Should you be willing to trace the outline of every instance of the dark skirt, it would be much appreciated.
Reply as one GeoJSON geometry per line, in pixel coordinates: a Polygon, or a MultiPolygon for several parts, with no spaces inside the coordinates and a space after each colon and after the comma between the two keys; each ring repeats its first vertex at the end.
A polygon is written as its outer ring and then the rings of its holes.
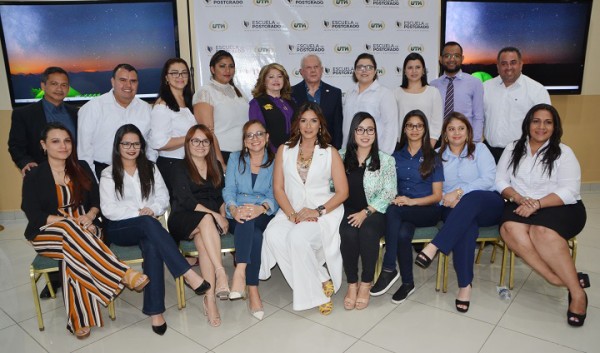
{"type": "Polygon", "coordinates": [[[184,240],[189,240],[191,239],[190,235],[198,225],[203,218],[207,213],[199,211],[182,211],[175,213],[171,214],[168,220],[169,231],[175,240],[179,241],[184,240]]]}
{"type": "Polygon", "coordinates": [[[507,203],[504,209],[500,224],[509,221],[533,225],[543,226],[553,230],[562,237],[567,240],[579,234],[584,227],[586,222],[586,210],[581,200],[578,200],[576,204],[565,205],[545,208],[539,210],[528,218],[522,217],[513,212],[519,206],[515,203],[507,203]]]}

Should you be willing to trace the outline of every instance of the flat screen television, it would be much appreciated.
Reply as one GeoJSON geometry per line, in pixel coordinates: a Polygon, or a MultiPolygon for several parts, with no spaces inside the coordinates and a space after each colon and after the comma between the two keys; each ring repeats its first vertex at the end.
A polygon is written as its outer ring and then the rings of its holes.
{"type": "Polygon", "coordinates": [[[46,67],[59,65],[69,73],[71,89],[66,101],[85,101],[111,90],[112,69],[119,63],[128,63],[134,66],[138,72],[139,83],[138,96],[147,99],[156,97],[160,83],[160,72],[165,61],[169,58],[179,56],[175,0],[129,0],[125,1],[76,1],[0,2],[0,26],[2,46],[10,93],[13,106],[34,102],[43,96],[40,86],[41,74],[46,67]]]}
{"type": "Polygon", "coordinates": [[[488,0],[442,0],[442,42],[453,41],[460,43],[464,50],[463,70],[470,73],[481,72],[480,76],[489,78],[497,75],[496,61],[497,53],[501,48],[510,46],[519,48],[523,55],[523,73],[544,85],[551,94],[580,94],[582,85],[587,42],[592,6],[592,0],[500,1],[488,0]]]}

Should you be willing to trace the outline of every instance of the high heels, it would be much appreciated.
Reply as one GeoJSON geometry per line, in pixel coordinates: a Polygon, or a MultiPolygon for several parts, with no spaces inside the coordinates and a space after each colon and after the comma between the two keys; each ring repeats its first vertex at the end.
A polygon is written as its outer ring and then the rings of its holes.
{"type": "Polygon", "coordinates": [[[185,285],[187,286],[195,292],[195,294],[200,295],[202,295],[206,293],[211,287],[210,283],[205,280],[197,287],[196,288],[192,288],[191,285],[184,280],[185,285]]]}
{"type": "Polygon", "coordinates": [[[580,284],[581,287],[583,288],[587,288],[591,286],[590,280],[588,274],[582,272],[578,272],[577,274],[580,284]]]}
{"type": "Polygon", "coordinates": [[[439,251],[435,251],[437,252],[430,258],[424,251],[420,251],[415,259],[414,263],[418,266],[424,269],[428,268],[431,264],[433,260],[436,256],[439,251]]]}
{"type": "Polygon", "coordinates": [[[355,308],[357,299],[358,288],[358,284],[356,283],[352,283],[348,285],[348,290],[346,295],[344,299],[344,309],[347,310],[352,310],[355,308]]]}
{"type": "Polygon", "coordinates": [[[167,324],[165,321],[163,324],[158,326],[152,325],[152,331],[157,334],[161,336],[166,332],[167,328],[167,324]]]}
{"type": "Polygon", "coordinates": [[[259,320],[262,320],[264,316],[264,308],[262,304],[262,302],[258,309],[252,309],[251,306],[251,302],[249,299],[247,302],[247,306],[248,310],[253,317],[259,320]]]}
{"type": "Polygon", "coordinates": [[[76,331],[75,334],[76,338],[82,340],[90,336],[91,328],[89,327],[82,327],[76,331]]]}
{"type": "Polygon", "coordinates": [[[144,287],[149,283],[149,279],[146,275],[142,273],[129,268],[124,275],[121,281],[128,289],[138,291],[136,292],[141,292],[144,287]]]}
{"type": "MultiPolygon", "coordinates": [[[[470,304],[470,300],[463,300],[455,299],[455,307],[458,312],[464,313],[468,312],[470,304]]],[[[472,290],[472,284],[470,284],[466,287],[469,287],[470,286],[472,290]]]]}
{"type": "MultiPolygon", "coordinates": [[[[570,309],[567,310],[567,321],[570,326],[579,327],[583,326],[587,315],[587,310],[589,301],[588,300],[587,293],[584,292],[586,300],[586,312],[583,314],[578,314],[570,311],[570,309]],[[576,321],[572,320],[574,319],[578,320],[576,321]]],[[[568,297],[568,301],[570,307],[570,305],[572,300],[570,292],[569,291],[568,297]]]]}
{"type": "Polygon", "coordinates": [[[227,275],[225,271],[224,267],[220,267],[216,269],[215,268],[216,282],[216,297],[217,297],[221,300],[225,300],[229,299],[230,289],[228,283],[227,275]],[[223,285],[222,281],[219,285],[219,277],[220,276],[216,275],[217,271],[222,271],[225,278],[224,282],[225,282],[223,285]]]}
{"type": "Polygon", "coordinates": [[[363,282],[361,282],[358,291],[355,308],[358,310],[362,310],[368,307],[370,298],[370,295],[371,283],[363,282]]]}
{"type": "Polygon", "coordinates": [[[240,282],[242,283],[242,290],[236,290],[236,279],[240,276],[236,277],[236,272],[234,272],[232,283],[231,290],[228,296],[229,300],[233,300],[246,299],[247,297],[247,289],[245,285],[245,278],[242,278],[240,282]]]}
{"type": "Polygon", "coordinates": [[[207,294],[204,296],[203,303],[204,315],[207,316],[207,321],[211,327],[217,327],[221,325],[221,319],[218,313],[218,308],[217,310],[217,314],[211,318],[211,315],[209,315],[207,301],[210,296],[216,308],[216,299],[214,295],[211,295],[207,294]]]}

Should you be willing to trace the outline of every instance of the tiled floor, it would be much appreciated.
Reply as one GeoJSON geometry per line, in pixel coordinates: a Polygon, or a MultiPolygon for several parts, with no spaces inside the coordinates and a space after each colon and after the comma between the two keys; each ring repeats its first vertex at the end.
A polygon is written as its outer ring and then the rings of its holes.
{"type": "MultiPolygon", "coordinates": [[[[361,311],[345,311],[342,306],[345,287],[334,297],[335,309],[331,316],[323,317],[315,310],[295,313],[291,307],[291,290],[277,269],[270,280],[261,284],[261,294],[265,302],[266,318],[259,322],[248,314],[244,301],[218,303],[223,323],[218,329],[208,325],[202,312],[201,298],[187,291],[187,308],[181,311],[177,310],[173,279],[167,279],[166,317],[169,327],[163,338],[151,332],[149,319],[141,313],[142,295],[126,290],[117,301],[117,320],[112,322],[104,311],[105,327],[93,329],[90,337],[82,342],[76,339],[65,330],[66,317],[61,299],[42,301],[46,331],[38,331],[27,269],[35,253],[22,236],[25,221],[4,221],[5,230],[0,233],[0,352],[14,353],[59,352],[179,352],[325,352],[329,353],[344,352],[512,352],[600,352],[600,223],[600,192],[589,192],[583,195],[588,213],[588,221],[583,233],[578,236],[579,246],[577,262],[578,271],[589,272],[592,285],[587,291],[590,303],[585,327],[571,328],[566,324],[567,290],[549,285],[518,260],[511,302],[501,301],[495,291],[500,271],[499,261],[489,264],[490,250],[488,246],[480,265],[476,265],[471,308],[467,314],[459,314],[454,308],[456,285],[454,271],[450,272],[449,293],[435,292],[435,269],[422,270],[415,267],[417,291],[402,305],[391,304],[391,293],[372,299],[368,309],[361,311]]],[[[232,262],[228,255],[225,263],[232,273],[232,262]]]]}

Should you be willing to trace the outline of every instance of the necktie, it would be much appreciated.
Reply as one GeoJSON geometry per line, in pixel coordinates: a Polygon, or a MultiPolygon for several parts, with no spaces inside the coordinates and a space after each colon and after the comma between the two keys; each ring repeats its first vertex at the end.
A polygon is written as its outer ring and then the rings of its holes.
{"type": "Polygon", "coordinates": [[[454,87],[453,82],[456,77],[447,77],[449,76],[445,77],[449,80],[447,87],[446,96],[445,95],[444,115],[444,119],[447,119],[454,109],[454,87]]]}

